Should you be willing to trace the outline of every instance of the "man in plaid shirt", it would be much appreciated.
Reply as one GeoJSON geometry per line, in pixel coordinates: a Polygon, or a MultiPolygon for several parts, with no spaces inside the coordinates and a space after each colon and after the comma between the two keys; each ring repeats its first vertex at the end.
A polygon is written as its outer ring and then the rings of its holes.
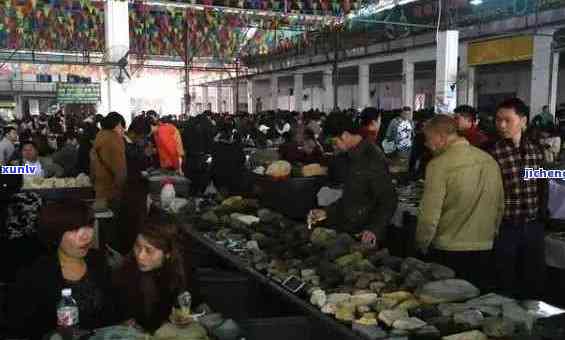
{"type": "Polygon", "coordinates": [[[498,106],[496,117],[496,125],[500,138],[489,152],[499,164],[502,174],[505,196],[505,209],[501,226],[494,245],[495,262],[498,286],[503,292],[524,298],[536,298],[543,292],[545,260],[544,247],[544,226],[542,222],[545,212],[547,190],[545,179],[524,179],[525,168],[537,169],[543,166],[543,152],[537,144],[525,135],[525,130],[527,122],[527,107],[520,99],[514,98],[505,101],[498,106]]]}

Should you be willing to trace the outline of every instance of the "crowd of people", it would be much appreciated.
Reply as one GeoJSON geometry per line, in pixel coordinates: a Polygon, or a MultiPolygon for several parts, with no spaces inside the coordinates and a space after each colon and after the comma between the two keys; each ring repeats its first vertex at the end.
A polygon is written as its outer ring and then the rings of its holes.
{"type": "MultiPolygon", "coordinates": [[[[544,246],[544,223],[547,219],[547,202],[548,196],[547,179],[524,179],[524,168],[541,168],[556,158],[548,160],[544,155],[546,139],[536,139],[536,126],[528,127],[528,107],[520,100],[515,98],[503,102],[497,107],[496,120],[497,138],[490,137],[478,129],[476,115],[470,106],[458,107],[453,116],[437,115],[423,123],[421,128],[422,140],[411,136],[413,124],[403,124],[410,121],[408,108],[389,125],[383,147],[394,149],[398,157],[413,157],[425,163],[424,192],[420,205],[416,235],[416,246],[422,256],[455,269],[459,276],[472,282],[485,289],[494,289],[509,295],[525,298],[538,298],[543,296],[545,259],[544,246]],[[413,155],[422,141],[430,154],[413,155]],[[391,146],[391,132],[396,130],[397,144],[391,146]]],[[[386,168],[386,158],[378,148],[367,147],[368,139],[363,137],[365,129],[355,125],[355,121],[344,116],[332,114],[327,118],[323,130],[331,138],[336,149],[347,152],[351,177],[345,178],[342,198],[326,209],[311,211],[309,218],[311,223],[327,221],[327,225],[338,226],[346,231],[361,234],[362,241],[369,247],[386,246],[386,227],[395,210],[396,202],[392,177],[386,168]]],[[[363,114],[372,113],[372,125],[378,134],[381,119],[376,110],[366,109],[363,114]]]]}
{"type": "Polygon", "coordinates": [[[153,111],[142,112],[127,128],[125,119],[118,113],[69,119],[62,115],[31,117],[4,128],[4,136],[0,143],[0,165],[35,165],[40,170],[34,175],[2,176],[2,225],[0,239],[6,263],[3,280],[15,282],[4,309],[10,318],[7,325],[16,334],[38,338],[55,327],[55,311],[61,288],[69,286],[80,303],[81,326],[93,328],[125,321],[153,332],[166,320],[177,296],[188,288],[187,269],[184,264],[181,235],[174,224],[153,218],[146,213],[147,186],[142,174],[144,170],[156,169],[191,179],[191,195],[202,195],[210,183],[227,193],[243,193],[251,191],[245,180],[251,167],[246,149],[276,149],[279,157],[293,164],[322,163],[329,166],[331,180],[342,188],[342,197],[326,208],[312,210],[306,218],[310,224],[325,224],[359,236],[364,245],[373,249],[386,246],[386,231],[398,202],[391,169],[398,166],[413,179],[424,179],[424,193],[420,205],[415,245],[423,257],[455,269],[459,276],[485,288],[493,288],[513,296],[538,297],[543,293],[544,247],[543,238],[547,196],[547,182],[541,179],[523,180],[523,168],[538,168],[559,159],[560,141],[553,122],[544,113],[528,124],[528,107],[515,97],[500,104],[494,117],[498,137],[480,130],[477,111],[469,106],[459,106],[452,115],[439,115],[415,121],[411,107],[405,107],[380,131],[385,119],[381,111],[370,107],[358,114],[354,111],[293,113],[289,112],[267,112],[255,115],[216,115],[208,112],[192,117],[159,116],[153,111]],[[102,251],[94,250],[93,214],[84,203],[69,201],[49,204],[34,192],[21,192],[26,176],[58,177],[75,176],[80,173],[89,174],[94,184],[95,196],[94,211],[112,210],[115,224],[100,229],[96,237],[102,251]],[[126,255],[126,262],[112,273],[104,258],[106,246],[126,255]],[[27,248],[18,262],[11,257],[27,248]]]}

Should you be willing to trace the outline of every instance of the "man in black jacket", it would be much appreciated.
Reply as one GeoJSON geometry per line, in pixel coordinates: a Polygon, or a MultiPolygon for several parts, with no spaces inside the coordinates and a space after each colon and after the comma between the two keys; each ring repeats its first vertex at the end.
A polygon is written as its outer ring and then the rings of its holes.
{"type": "Polygon", "coordinates": [[[207,113],[203,113],[190,119],[187,124],[182,133],[182,141],[185,149],[186,159],[183,170],[185,175],[191,180],[191,188],[192,194],[199,195],[206,189],[210,179],[210,175],[207,163],[207,157],[212,151],[216,129],[212,121],[208,118],[207,113]]]}
{"type": "Polygon", "coordinates": [[[397,206],[397,196],[393,186],[392,179],[387,168],[385,157],[381,151],[369,141],[365,140],[358,132],[359,128],[350,116],[340,113],[334,113],[329,116],[324,125],[324,134],[330,138],[333,145],[338,151],[347,152],[349,163],[347,174],[345,180],[342,198],[324,210],[312,210],[309,215],[309,222],[315,222],[326,220],[328,225],[332,225],[342,231],[362,234],[362,241],[366,246],[375,247],[386,238],[386,229],[397,206]]]}

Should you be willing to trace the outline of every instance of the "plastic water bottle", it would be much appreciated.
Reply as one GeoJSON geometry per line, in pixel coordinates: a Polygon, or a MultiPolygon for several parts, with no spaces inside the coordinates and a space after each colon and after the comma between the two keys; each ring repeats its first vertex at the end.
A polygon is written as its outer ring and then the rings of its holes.
{"type": "Polygon", "coordinates": [[[77,302],[72,298],[72,290],[67,288],[62,290],[62,297],[60,301],[57,306],[57,323],[59,330],[63,332],[63,333],[72,334],[74,330],[78,328],[79,320],[79,310],[77,302]]]}
{"type": "Polygon", "coordinates": [[[188,316],[191,312],[192,297],[191,294],[187,291],[182,292],[177,298],[179,306],[180,307],[182,312],[187,314],[188,316]]]}
{"type": "Polygon", "coordinates": [[[172,181],[168,180],[166,181],[165,181],[161,191],[160,199],[161,201],[161,206],[164,210],[165,209],[169,208],[175,200],[176,194],[172,181]]]}

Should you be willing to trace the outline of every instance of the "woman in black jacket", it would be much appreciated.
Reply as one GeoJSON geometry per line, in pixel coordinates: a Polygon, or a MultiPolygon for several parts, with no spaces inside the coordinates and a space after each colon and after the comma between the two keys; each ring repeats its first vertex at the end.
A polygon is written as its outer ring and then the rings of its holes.
{"type": "Polygon", "coordinates": [[[118,299],[119,309],[122,313],[121,318],[131,325],[139,326],[148,332],[153,333],[168,319],[172,309],[177,303],[178,296],[187,290],[187,283],[184,262],[180,244],[177,227],[172,224],[161,224],[150,220],[142,228],[137,237],[132,254],[114,274],[114,285],[118,299]]]}
{"type": "Polygon", "coordinates": [[[43,229],[43,234],[51,245],[56,245],[55,251],[40,259],[32,266],[20,274],[7,297],[6,315],[11,334],[38,340],[57,328],[57,305],[61,298],[61,289],[70,288],[79,308],[79,328],[89,330],[113,324],[117,321],[117,314],[113,304],[110,275],[110,271],[103,256],[91,249],[93,242],[93,219],[89,208],[79,201],[66,201],[45,205],[41,211],[40,224],[43,229]]]}

